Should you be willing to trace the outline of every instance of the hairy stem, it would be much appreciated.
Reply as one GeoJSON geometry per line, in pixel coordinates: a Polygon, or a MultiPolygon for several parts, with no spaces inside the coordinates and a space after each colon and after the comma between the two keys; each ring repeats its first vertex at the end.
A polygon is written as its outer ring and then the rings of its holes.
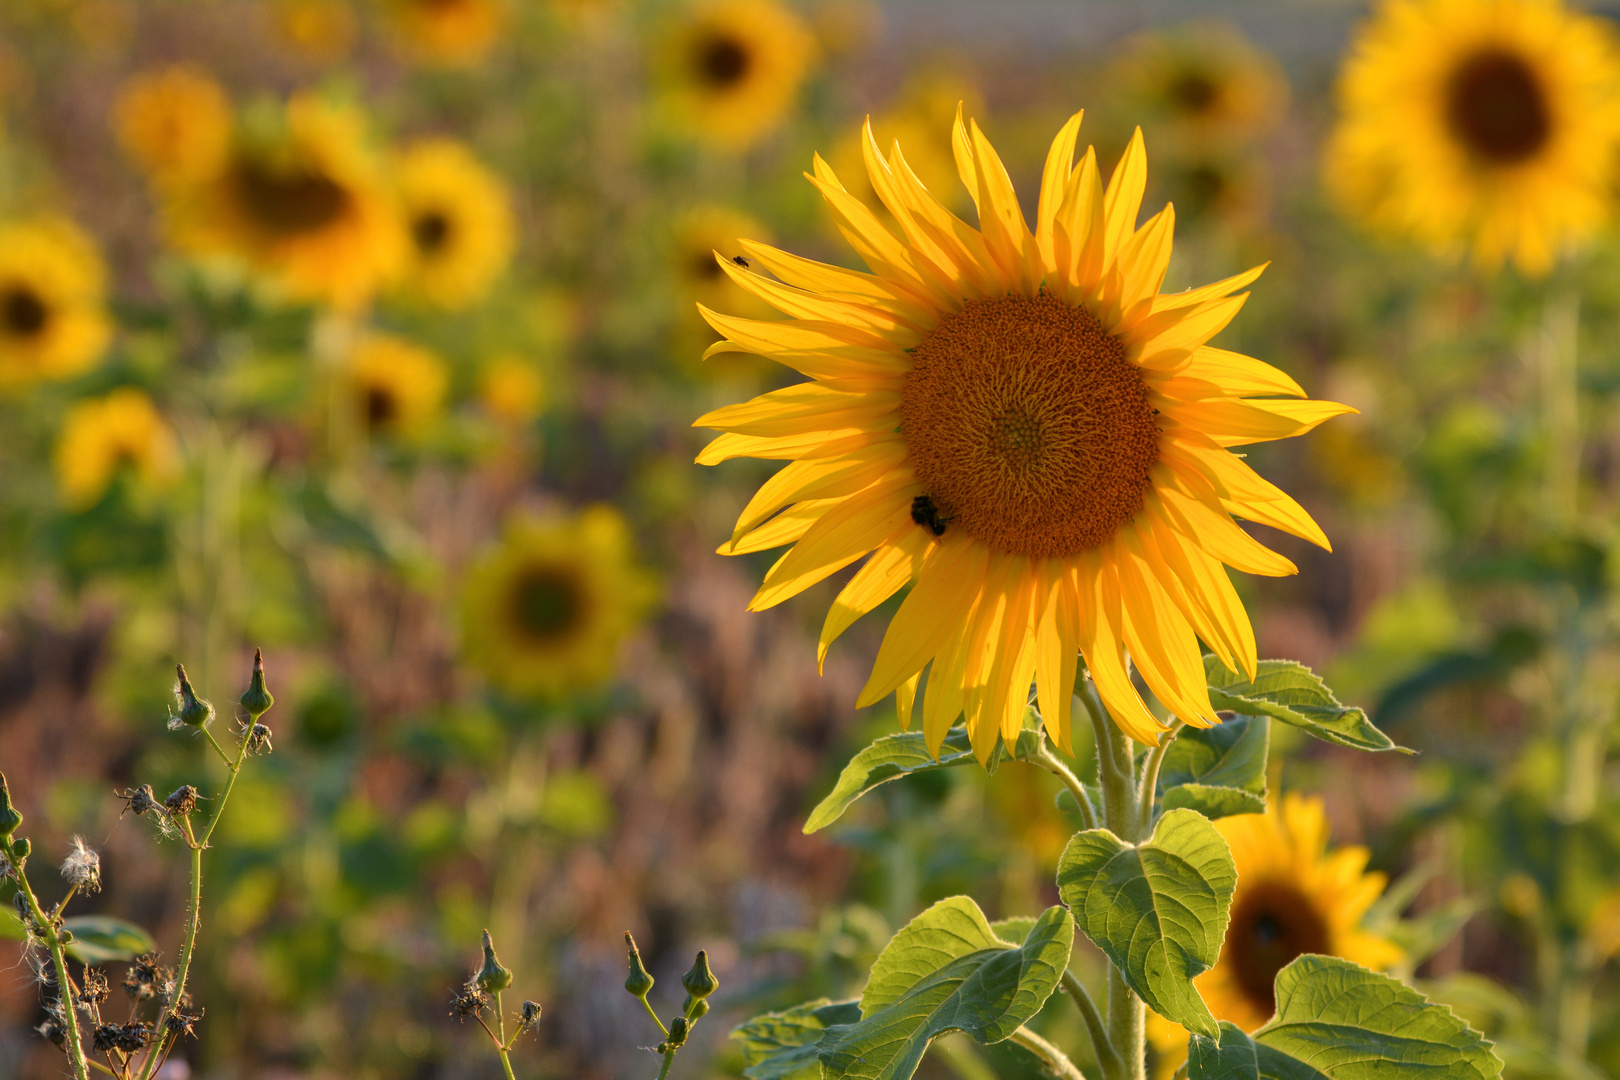
{"type": "Polygon", "coordinates": [[[1028,1049],[1042,1059],[1051,1071],[1063,1080],[1087,1080],[1080,1069],[1057,1047],[1026,1027],[1021,1026],[1012,1033],[1010,1039],[1028,1049]]]}
{"type": "Polygon", "coordinates": [[[1157,784],[1162,764],[1169,747],[1182,723],[1178,720],[1160,737],[1160,741],[1150,754],[1145,764],[1138,794],[1140,813],[1137,834],[1144,837],[1151,835],[1157,784]]]}
{"type": "Polygon", "coordinates": [[[64,1041],[76,1080],[89,1080],[89,1063],[84,1053],[79,1032],[73,995],[72,984],[69,979],[64,946],[53,920],[43,910],[26,876],[21,860],[15,856],[12,839],[7,837],[3,839],[5,853],[15,869],[14,873],[33,920],[42,930],[53,964],[66,1034],[64,1041]]]}
{"type": "Polygon", "coordinates": [[[1145,1080],[1145,1005],[1125,983],[1122,973],[1111,965],[1109,971],[1109,1023],[1110,1041],[1123,1064],[1119,1074],[1121,1080],[1145,1080]]]}
{"type": "Polygon", "coordinates": [[[1084,785],[1074,774],[1052,751],[1044,735],[1038,742],[1038,751],[1032,762],[1057,776],[1074,797],[1079,806],[1080,812],[1086,829],[1097,829],[1098,823],[1090,799],[1084,785]]]}
{"type": "Polygon", "coordinates": [[[666,1080],[669,1071],[676,1053],[676,1048],[672,1047],[667,1047],[663,1056],[663,1059],[658,1077],[658,1080],[666,1080]]]}
{"type": "Polygon", "coordinates": [[[1105,1021],[1085,987],[1069,968],[1064,970],[1061,984],[1078,1008],[1091,1039],[1096,1057],[1106,1080],[1116,1080],[1122,1073],[1122,1062],[1109,1037],[1105,1021]]]}
{"type": "Polygon", "coordinates": [[[498,1034],[497,1045],[498,1051],[505,1074],[506,1080],[516,1080],[510,1060],[505,1035],[504,1010],[502,1004],[501,994],[497,992],[495,996],[495,1004],[498,1034]]]}

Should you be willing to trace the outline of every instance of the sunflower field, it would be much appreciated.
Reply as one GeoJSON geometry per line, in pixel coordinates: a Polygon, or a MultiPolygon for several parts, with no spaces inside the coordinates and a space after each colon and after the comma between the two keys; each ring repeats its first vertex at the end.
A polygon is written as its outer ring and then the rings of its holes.
{"type": "Polygon", "coordinates": [[[1165,0],[0,0],[0,1080],[1451,1080],[1620,1078],[1620,204],[1620,6],[1555,0],[1165,0]]]}

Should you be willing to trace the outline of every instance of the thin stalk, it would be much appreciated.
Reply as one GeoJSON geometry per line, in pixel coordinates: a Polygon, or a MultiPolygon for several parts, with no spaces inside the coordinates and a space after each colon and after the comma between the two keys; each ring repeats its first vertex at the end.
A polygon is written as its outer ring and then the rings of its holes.
{"type": "Polygon", "coordinates": [[[662,1034],[667,1038],[669,1033],[667,1028],[645,997],[641,997],[640,1000],[648,1014],[657,1026],[662,1034]]]}
{"type": "Polygon", "coordinates": [[[1098,828],[1098,823],[1088,794],[1084,785],[1074,774],[1052,751],[1046,739],[1042,737],[1038,742],[1038,750],[1036,755],[1031,761],[1057,776],[1074,797],[1079,806],[1081,815],[1086,829],[1091,830],[1098,828]]]}
{"type": "Polygon", "coordinates": [[[666,1080],[671,1065],[676,1052],[676,1048],[667,1048],[663,1056],[663,1060],[658,1076],[658,1080],[666,1080]]]}
{"type": "Polygon", "coordinates": [[[1064,1080],[1087,1080],[1080,1069],[1057,1047],[1026,1027],[1020,1026],[1010,1036],[1011,1040],[1022,1045],[1037,1055],[1056,1075],[1064,1080]]]}
{"type": "MultiPolygon", "coordinates": [[[[191,867],[186,933],[181,952],[174,988],[159,1015],[156,1031],[163,1032],[169,1018],[175,1013],[184,994],[200,922],[200,900],[202,876],[202,855],[222,815],[242,766],[256,717],[250,717],[244,728],[235,759],[229,762],[229,776],[200,840],[196,838],[188,818],[182,818],[181,823],[190,847],[191,867]]],[[[154,1046],[147,1056],[138,1076],[138,1080],[149,1080],[159,1063],[158,1047],[154,1046]]]]}
{"type": "Polygon", "coordinates": [[[92,1059],[87,1059],[87,1064],[92,1068],[107,1075],[116,1077],[119,1075],[106,1065],[92,1059]]]}
{"type": "Polygon", "coordinates": [[[1138,794],[1140,813],[1138,824],[1138,835],[1145,837],[1151,835],[1153,823],[1153,814],[1158,778],[1164,758],[1177,731],[1183,724],[1177,720],[1160,738],[1160,742],[1150,754],[1145,764],[1138,794]]]}
{"type": "Polygon", "coordinates": [[[1105,1021],[1085,987],[1070,969],[1065,969],[1062,976],[1062,985],[1078,1008],[1090,1036],[1097,1059],[1105,1078],[1113,1080],[1122,1074],[1122,1063],[1109,1038],[1105,1021]]]}
{"type": "Polygon", "coordinates": [[[1099,779],[1107,773],[1120,771],[1114,758],[1111,738],[1109,732],[1113,726],[1089,678],[1082,678],[1077,685],[1077,693],[1093,725],[1095,743],[1099,761],[1099,779]]]}
{"type": "Polygon", "coordinates": [[[64,947],[52,918],[45,913],[28,881],[20,859],[15,856],[12,840],[7,836],[3,841],[5,851],[13,866],[15,875],[34,921],[42,929],[53,964],[66,1033],[65,1044],[77,1080],[89,1080],[88,1060],[84,1053],[79,1032],[72,989],[72,984],[69,980],[64,947]]]}
{"type": "Polygon", "coordinates": [[[516,1080],[510,1060],[505,1038],[504,1010],[502,1004],[501,995],[498,991],[495,995],[496,1012],[498,1035],[497,1043],[498,1051],[505,1074],[507,1080],[516,1080]]]}

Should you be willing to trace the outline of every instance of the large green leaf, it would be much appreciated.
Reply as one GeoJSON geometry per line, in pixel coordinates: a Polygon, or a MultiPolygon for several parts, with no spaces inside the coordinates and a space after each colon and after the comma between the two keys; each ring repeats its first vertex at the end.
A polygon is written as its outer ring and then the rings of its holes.
{"type": "Polygon", "coordinates": [[[1275,980],[1277,1014],[1251,1038],[1229,1024],[1221,1025],[1219,1043],[1195,1033],[1189,1043],[1189,1080],[1494,1080],[1503,1069],[1489,1042],[1444,1006],[1434,1003],[1401,982],[1339,958],[1307,954],[1280,970],[1275,980]]]}
{"type": "Polygon", "coordinates": [[[130,960],[157,948],[152,935],[137,925],[113,917],[87,915],[67,918],[63,922],[64,929],[71,931],[73,938],[66,951],[73,958],[85,964],[96,964],[130,960]]]}
{"type": "Polygon", "coordinates": [[[977,905],[967,897],[953,897],[936,904],[901,930],[879,956],[861,1000],[862,1020],[852,1024],[830,1026],[818,1045],[826,1080],[850,1077],[865,1080],[909,1080],[935,1037],[960,1029],[985,1044],[1003,1041],[1036,1013],[1055,989],[1071,955],[1074,927],[1067,909],[1051,907],[1038,918],[1021,945],[1014,947],[997,937],[977,905]]]}
{"type": "Polygon", "coordinates": [[[1343,705],[1311,670],[1291,660],[1260,660],[1256,677],[1252,682],[1228,669],[1215,656],[1204,657],[1211,704],[1217,709],[1253,716],[1268,716],[1301,728],[1320,739],[1343,746],[1371,751],[1394,750],[1411,753],[1393,742],[1371,723],[1362,709],[1343,705]]]}
{"type": "Polygon", "coordinates": [[[1191,981],[1217,961],[1228,920],[1237,873],[1228,846],[1208,819],[1189,809],[1174,809],[1163,814],[1150,840],[1139,847],[1125,843],[1108,830],[1091,830],[1075,834],[1060,859],[1057,880],[1062,898],[1069,904],[1082,929],[1111,959],[1134,991],[1157,1012],[1193,1031],[1216,1037],[1218,1024],[1191,981]]]}
{"type": "MultiPolygon", "coordinates": [[[[959,725],[948,730],[937,759],[929,752],[924,735],[918,731],[898,733],[881,737],[855,755],[845,767],[833,789],[812,811],[802,830],[808,835],[836,822],[854,801],[878,786],[901,777],[951,767],[976,763],[966,727],[959,725]]],[[[986,768],[991,772],[1005,759],[1023,760],[1035,754],[1041,737],[1038,731],[1025,727],[1011,751],[1000,740],[986,768]]]]}
{"type": "Polygon", "coordinates": [[[835,1003],[823,998],[779,1012],[768,1013],[754,1018],[734,1030],[730,1037],[739,1042],[746,1066],[744,1075],[755,1080],[819,1080],[820,1070],[816,1044],[829,1025],[853,1023],[861,1019],[858,1003],[851,1001],[835,1003]]]}
{"type": "Polygon", "coordinates": [[[1266,791],[1266,767],[1269,748],[1269,718],[1264,716],[1236,716],[1212,728],[1183,727],[1171,742],[1160,770],[1158,788],[1165,809],[1189,808],[1211,818],[1264,811],[1266,791]]]}
{"type": "Polygon", "coordinates": [[[1266,806],[1264,797],[1238,788],[1189,783],[1175,786],[1164,793],[1163,809],[1189,809],[1211,819],[1234,815],[1262,813],[1266,806]]]}

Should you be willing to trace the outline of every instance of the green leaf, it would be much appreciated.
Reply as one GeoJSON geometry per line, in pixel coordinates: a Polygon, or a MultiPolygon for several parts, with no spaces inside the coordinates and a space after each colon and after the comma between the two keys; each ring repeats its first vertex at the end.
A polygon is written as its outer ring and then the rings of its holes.
{"type": "Polygon", "coordinates": [[[1219,1043],[1195,1033],[1189,1044],[1189,1080],[1454,1080],[1494,1080],[1504,1067],[1487,1041],[1444,1005],[1436,1004],[1403,983],[1339,958],[1306,954],[1282,969],[1276,977],[1277,1014],[1251,1037],[1229,1024],[1221,1024],[1219,1043]]]}
{"type": "Polygon", "coordinates": [[[1233,815],[1262,813],[1266,805],[1265,797],[1237,788],[1190,783],[1174,786],[1164,793],[1163,809],[1190,809],[1210,819],[1233,815]]]}
{"type": "MultiPolygon", "coordinates": [[[[881,737],[855,755],[842,771],[833,789],[812,811],[802,830],[808,835],[831,825],[859,798],[880,785],[901,777],[951,767],[976,763],[966,727],[959,725],[948,730],[937,760],[930,754],[923,734],[919,731],[898,733],[881,737]]],[[[1011,753],[1000,740],[985,769],[992,774],[1003,759],[1025,760],[1037,753],[1041,737],[1038,731],[1023,729],[1011,753]]]]}
{"type": "Polygon", "coordinates": [[[1067,909],[1051,907],[1037,919],[1021,946],[1013,947],[998,938],[976,904],[967,897],[954,897],[937,903],[900,931],[880,955],[861,999],[862,1018],[858,1023],[830,1026],[818,1046],[826,1080],[855,1076],[864,1080],[905,1080],[912,1076],[932,1040],[947,1032],[960,1029],[985,1044],[1001,1041],[1036,1014],[1057,986],[1072,951],[1074,927],[1067,909]]]}
{"type": "Polygon", "coordinates": [[[1000,940],[1016,945],[1024,941],[1037,922],[1036,917],[1026,916],[1014,916],[995,921],[990,924],[992,931],[1000,940]]]}
{"type": "Polygon", "coordinates": [[[1060,858],[1057,880],[1060,892],[1087,936],[1109,956],[1130,986],[1155,1011],[1193,1031],[1216,1037],[1218,1025],[1191,981],[1217,961],[1228,920],[1237,873],[1228,846],[1208,819],[1189,809],[1172,809],[1162,816],[1150,841],[1136,848],[1104,829],[1076,833],[1060,858]]]}
{"type": "Polygon", "coordinates": [[[0,911],[0,940],[15,940],[20,941],[26,939],[26,934],[22,922],[11,912],[0,911]]]}
{"type": "Polygon", "coordinates": [[[131,960],[140,955],[153,951],[156,946],[153,937],[141,927],[119,919],[103,916],[78,916],[64,919],[64,928],[72,932],[74,940],[67,947],[66,951],[72,958],[86,964],[95,964],[131,960]]]}
{"type": "Polygon", "coordinates": [[[1228,669],[1215,656],[1204,657],[1211,703],[1215,708],[1252,716],[1268,716],[1301,728],[1319,739],[1347,747],[1373,751],[1395,750],[1405,753],[1413,752],[1397,745],[1371,723],[1363,709],[1342,705],[1316,675],[1298,662],[1283,660],[1260,660],[1256,678],[1252,682],[1228,669]]]}
{"type": "Polygon", "coordinates": [[[829,1025],[853,1023],[860,1019],[859,1005],[853,1001],[833,1003],[824,998],[779,1012],[769,1013],[756,1017],[733,1030],[730,1037],[739,1042],[746,1066],[744,1075],[755,1080],[819,1080],[820,1070],[816,1045],[829,1025]]]}
{"type": "Polygon", "coordinates": [[[1269,719],[1264,716],[1236,716],[1212,728],[1181,727],[1167,750],[1159,774],[1160,793],[1185,783],[1240,789],[1263,798],[1266,793],[1266,768],[1269,749],[1269,719]]]}

